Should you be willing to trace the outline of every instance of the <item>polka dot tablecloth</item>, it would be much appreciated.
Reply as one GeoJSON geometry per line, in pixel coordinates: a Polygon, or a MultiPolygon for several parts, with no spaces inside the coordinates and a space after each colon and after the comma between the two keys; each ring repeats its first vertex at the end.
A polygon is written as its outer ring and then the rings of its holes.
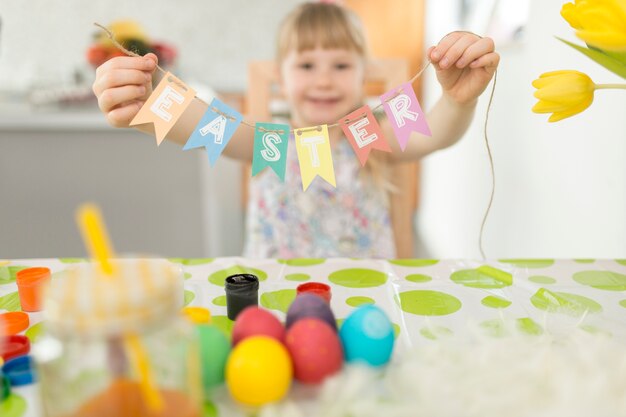
{"type": "MultiPolygon", "coordinates": [[[[397,341],[395,355],[401,355],[404,350],[422,343],[431,343],[442,335],[460,334],[473,327],[482,328],[496,336],[508,330],[503,324],[505,319],[516,321],[519,331],[540,335],[546,328],[572,323],[589,332],[602,332],[626,342],[626,259],[535,260],[519,259],[505,259],[496,261],[436,260],[299,259],[295,260],[253,260],[233,257],[209,259],[169,259],[182,267],[185,281],[184,305],[208,307],[214,323],[228,333],[233,325],[226,317],[226,299],[224,293],[224,279],[234,273],[253,273],[260,279],[259,303],[283,319],[288,307],[295,297],[297,285],[303,282],[316,281],[328,283],[332,289],[331,306],[339,323],[357,306],[373,302],[386,311],[394,325],[397,341]]],[[[0,262],[0,312],[21,310],[14,277],[20,269],[33,266],[47,266],[53,271],[53,281],[65,268],[83,259],[29,259],[0,262]]],[[[0,414],[4,417],[38,416],[30,402],[36,401],[33,387],[17,389],[10,400],[0,404],[0,414]]],[[[31,325],[25,333],[35,344],[41,331],[41,313],[30,313],[31,325]]],[[[207,405],[206,415],[216,415],[217,408],[207,405]]]]}

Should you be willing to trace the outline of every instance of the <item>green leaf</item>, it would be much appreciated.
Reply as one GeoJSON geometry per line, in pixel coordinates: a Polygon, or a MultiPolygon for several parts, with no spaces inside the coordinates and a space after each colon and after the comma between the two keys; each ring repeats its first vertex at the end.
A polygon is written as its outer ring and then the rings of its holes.
{"type": "Polygon", "coordinates": [[[604,67],[623,78],[626,79],[626,64],[617,59],[616,54],[609,55],[602,51],[597,49],[591,49],[580,46],[558,37],[559,40],[577,50],[604,67]]]}

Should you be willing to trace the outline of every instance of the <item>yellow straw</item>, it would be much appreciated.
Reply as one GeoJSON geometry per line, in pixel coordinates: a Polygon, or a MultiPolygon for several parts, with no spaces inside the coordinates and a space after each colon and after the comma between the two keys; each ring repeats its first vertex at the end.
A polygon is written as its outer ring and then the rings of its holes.
{"type": "Polygon", "coordinates": [[[112,248],[98,207],[92,204],[82,204],[77,211],[77,220],[87,249],[92,258],[96,259],[102,270],[107,275],[113,275],[113,264],[109,261],[113,256],[112,248]]]}
{"type": "MultiPolygon", "coordinates": [[[[83,204],[78,208],[76,216],[85,244],[92,258],[96,259],[105,275],[114,276],[115,269],[111,260],[114,255],[100,211],[95,204],[83,204]]],[[[125,344],[131,356],[131,363],[140,381],[140,389],[149,408],[154,411],[162,410],[163,401],[157,388],[154,386],[150,363],[139,338],[135,335],[127,334],[125,338],[125,344]]]]}

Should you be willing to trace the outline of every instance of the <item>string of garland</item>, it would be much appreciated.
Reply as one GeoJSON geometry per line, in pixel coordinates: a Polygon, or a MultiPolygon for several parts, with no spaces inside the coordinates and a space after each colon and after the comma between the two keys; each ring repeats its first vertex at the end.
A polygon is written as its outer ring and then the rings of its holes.
{"type": "MultiPolygon", "coordinates": [[[[481,223],[478,242],[479,249],[482,259],[486,259],[483,244],[484,229],[492,206],[495,194],[495,171],[493,157],[487,133],[488,121],[496,86],[497,76],[497,69],[494,76],[488,104],[486,111],[483,132],[490,165],[491,179],[491,190],[489,200],[481,223]]],[[[103,30],[114,45],[128,56],[137,57],[143,57],[140,55],[127,49],[115,40],[114,34],[106,27],[98,23],[93,24],[103,30]]],[[[358,118],[352,119],[346,119],[341,122],[327,125],[328,128],[351,124],[360,119],[368,116],[364,114],[358,118]]],[[[430,60],[407,82],[412,85],[431,64],[430,60]]],[[[215,112],[223,116],[232,121],[233,117],[222,112],[195,96],[195,98],[215,112]]],[[[256,130],[263,132],[274,132],[242,120],[242,124],[256,130]]],[[[313,129],[321,129],[317,126],[309,129],[290,129],[289,132],[298,134],[313,129]]],[[[374,112],[384,105],[382,102],[371,110],[374,112]]],[[[157,64],[156,66],[159,71],[164,74],[167,72],[157,64]]],[[[400,91],[385,100],[390,102],[400,91]]],[[[283,134],[281,129],[276,133],[283,134]]]]}

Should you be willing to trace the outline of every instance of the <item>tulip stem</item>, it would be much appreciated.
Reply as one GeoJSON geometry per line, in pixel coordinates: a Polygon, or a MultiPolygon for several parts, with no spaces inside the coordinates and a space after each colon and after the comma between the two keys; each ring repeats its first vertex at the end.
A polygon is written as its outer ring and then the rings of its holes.
{"type": "Polygon", "coordinates": [[[595,84],[595,89],[626,89],[626,84],[595,84]]]}

